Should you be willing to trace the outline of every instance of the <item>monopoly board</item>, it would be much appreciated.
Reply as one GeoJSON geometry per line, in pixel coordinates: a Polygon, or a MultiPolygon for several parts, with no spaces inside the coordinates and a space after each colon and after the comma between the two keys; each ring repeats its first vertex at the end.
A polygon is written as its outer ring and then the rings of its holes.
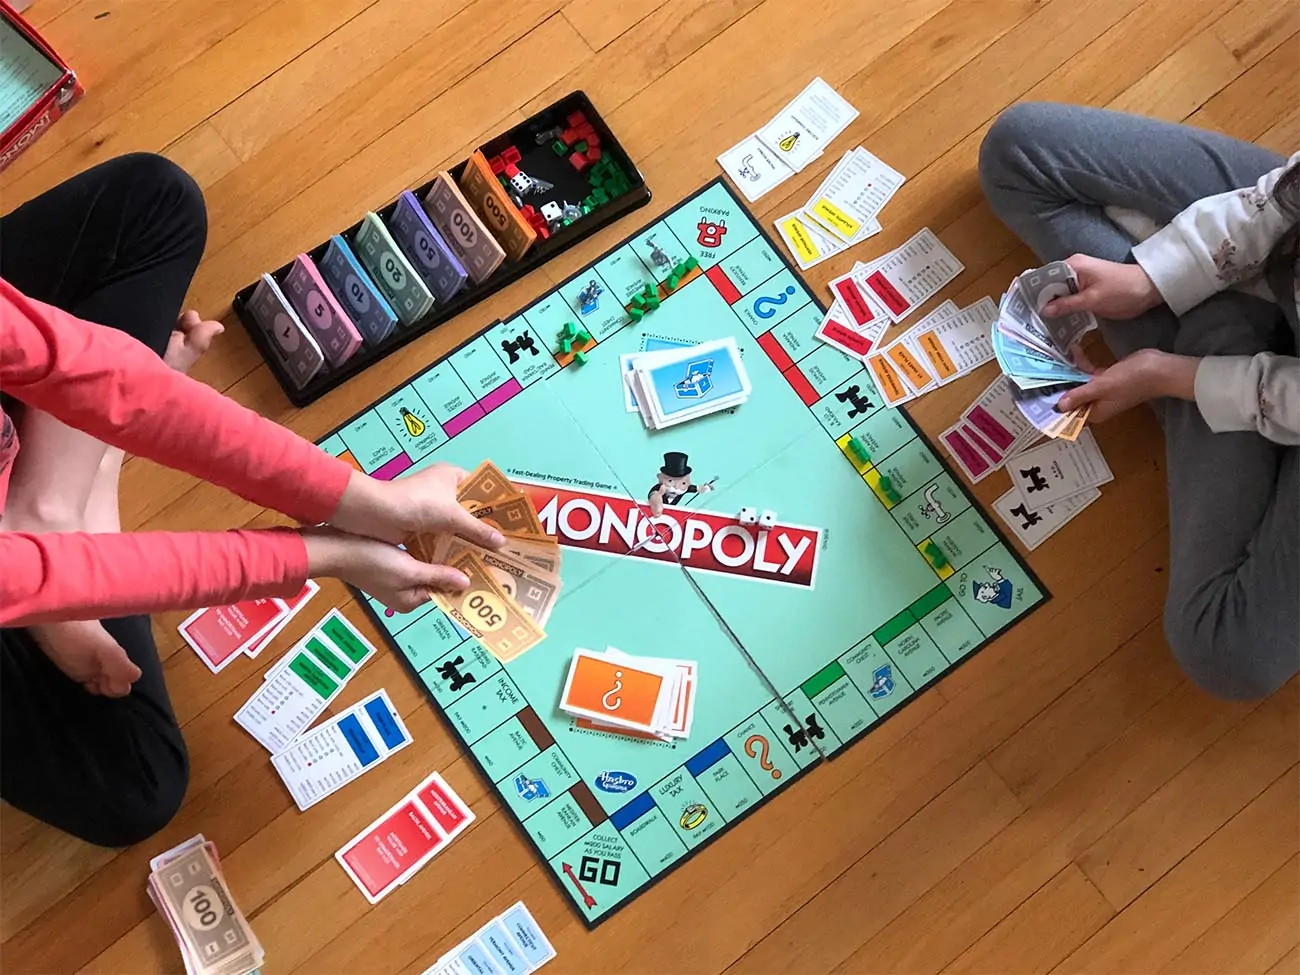
{"type": "Polygon", "coordinates": [[[813,339],[823,309],[721,180],[713,182],[505,323],[497,323],[339,428],[320,445],[376,477],[392,478],[444,461],[469,469],[489,457],[532,495],[545,529],[563,545],[563,588],[541,644],[504,667],[432,605],[395,616],[372,602],[369,609],[431,696],[589,925],[595,924],[819,762],[849,744],[1047,598],[1047,594],[903,412],[885,408],[861,362],[813,339]],[[573,650],[612,647],[630,654],[698,660],[698,695],[690,738],[669,742],[596,728],[557,709],[573,650]],[[747,404],[665,430],[649,431],[624,399],[620,357],[663,339],[696,342],[727,337],[739,342],[753,391],[747,404]],[[687,469],[695,487],[653,518],[646,499],[660,471],[687,469]],[[583,365],[559,351],[558,335],[571,320],[592,335],[583,365]],[[649,283],[658,287],[662,306],[633,323],[624,304],[649,283]],[[776,512],[773,527],[740,525],[736,513],[745,506],[776,512]],[[700,263],[670,293],[662,282],[690,255],[700,263]],[[868,447],[869,464],[846,453],[850,434],[868,447]]]}

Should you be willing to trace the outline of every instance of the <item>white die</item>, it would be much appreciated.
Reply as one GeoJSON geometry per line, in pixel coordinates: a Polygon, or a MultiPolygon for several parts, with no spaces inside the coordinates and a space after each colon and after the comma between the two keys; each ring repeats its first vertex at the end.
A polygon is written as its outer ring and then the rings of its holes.
{"type": "Polygon", "coordinates": [[[751,507],[741,507],[738,517],[739,523],[745,525],[752,525],[758,523],[758,513],[756,509],[751,507]]]}
{"type": "Polygon", "coordinates": [[[552,221],[563,219],[563,212],[561,206],[554,201],[543,204],[539,211],[549,224],[552,221]]]}
{"type": "Polygon", "coordinates": [[[517,192],[522,195],[530,193],[533,187],[533,180],[526,174],[519,170],[514,176],[509,177],[510,182],[517,192]]]}
{"type": "Polygon", "coordinates": [[[764,510],[759,517],[757,522],[761,527],[770,528],[775,526],[777,518],[777,512],[770,510],[764,510]]]}

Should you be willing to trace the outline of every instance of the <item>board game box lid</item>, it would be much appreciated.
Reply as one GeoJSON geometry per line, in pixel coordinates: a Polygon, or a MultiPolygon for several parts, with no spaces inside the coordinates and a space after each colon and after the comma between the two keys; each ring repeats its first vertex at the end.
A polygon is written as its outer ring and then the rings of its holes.
{"type": "Polygon", "coordinates": [[[0,0],[0,47],[5,51],[0,66],[0,170],[4,169],[85,93],[76,75],[37,31],[6,0],[0,0]]]}

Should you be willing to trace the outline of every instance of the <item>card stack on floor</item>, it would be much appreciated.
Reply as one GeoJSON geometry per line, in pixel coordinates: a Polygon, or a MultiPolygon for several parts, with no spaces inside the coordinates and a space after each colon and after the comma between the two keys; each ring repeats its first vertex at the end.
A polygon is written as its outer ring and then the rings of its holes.
{"type": "Polygon", "coordinates": [[[814,335],[821,340],[865,362],[891,324],[903,321],[963,271],[965,266],[943,245],[929,228],[924,228],[902,245],[870,263],[858,263],[847,273],[829,282],[833,303],[814,335]]]}
{"type": "Polygon", "coordinates": [[[824,152],[824,148],[858,116],[858,111],[818,77],[761,129],[718,157],[719,164],[749,201],[753,202],[804,168],[824,152]]]}
{"type": "Polygon", "coordinates": [[[1002,300],[992,338],[995,354],[1004,373],[1012,379],[1017,406],[1034,427],[1052,438],[1077,439],[1091,410],[1088,406],[1064,414],[1056,411],[1057,403],[1067,390],[1088,381],[1089,376],[1072,362],[1070,352],[1086,332],[1096,327],[1096,320],[1091,312],[1078,312],[1055,318],[1044,318],[1041,311],[1051,299],[1078,292],[1077,276],[1064,261],[1056,261],[1039,268],[1028,270],[1014,280],[1002,300]]]}
{"type": "Polygon", "coordinates": [[[1113,480],[1113,475],[1091,431],[1084,429],[1075,441],[1056,440],[1022,452],[1010,458],[1007,463],[1013,487],[994,503],[995,510],[1029,549],[1034,549],[1100,496],[1100,486],[1113,480]]]}
{"type": "Polygon", "coordinates": [[[904,176],[860,146],[845,154],[802,208],[777,219],[777,230],[799,267],[806,270],[881,231],[878,213],[905,181],[904,176]]]}
{"type": "Polygon", "coordinates": [[[635,657],[609,646],[604,653],[583,649],[575,650],[560,700],[560,709],[579,717],[589,719],[593,726],[632,730],[666,741],[689,736],[694,711],[697,674],[697,662],[655,657],[635,657]]]}
{"type": "Polygon", "coordinates": [[[439,958],[423,975],[530,975],[556,956],[556,951],[521,900],[485,925],[475,934],[439,958]]]}
{"type": "Polygon", "coordinates": [[[215,845],[199,834],[151,859],[147,891],[156,908],[167,922],[177,942],[188,975],[247,975],[259,969],[266,954],[229,892],[215,845]]]}
{"type": "Polygon", "coordinates": [[[319,585],[309,578],[300,593],[289,600],[274,598],[247,600],[237,604],[198,610],[181,623],[179,629],[181,636],[213,673],[219,672],[242,655],[254,659],[283,630],[319,589],[319,585]]]}
{"type": "Polygon", "coordinates": [[[558,543],[543,531],[532,501],[489,461],[485,461],[458,487],[457,500],[473,515],[492,524],[507,538],[504,548],[490,552],[456,537],[415,534],[404,545],[415,558],[456,567],[470,579],[470,586],[460,594],[435,594],[434,599],[448,615],[502,662],[512,661],[545,638],[544,627],[559,595],[561,558],[558,543]]]}
{"type": "Polygon", "coordinates": [[[299,738],[339,695],[350,680],[375,653],[375,649],[338,610],[334,608],[297,644],[281,657],[264,675],[263,683],[234,715],[234,720],[273,755],[282,751],[299,738]]]}
{"type": "Polygon", "coordinates": [[[621,357],[622,373],[632,402],[640,413],[646,428],[659,430],[747,402],[751,392],[751,385],[734,338],[727,338],[688,347],[630,354],[621,357]]]}
{"type": "Polygon", "coordinates": [[[335,854],[336,858],[370,903],[374,904],[406,882],[426,863],[442,850],[474,821],[475,815],[436,771],[335,854]]]}
{"type": "Polygon", "coordinates": [[[381,689],[296,739],[286,748],[272,756],[272,763],[300,810],[305,810],[350,782],[411,743],[412,738],[386,691],[381,689]]]}

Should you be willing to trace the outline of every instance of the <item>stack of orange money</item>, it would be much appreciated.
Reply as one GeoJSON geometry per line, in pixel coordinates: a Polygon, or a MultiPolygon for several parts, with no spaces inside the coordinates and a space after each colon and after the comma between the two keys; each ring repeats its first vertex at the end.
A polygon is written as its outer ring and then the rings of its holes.
{"type": "Polygon", "coordinates": [[[446,613],[503,663],[514,659],[545,639],[544,627],[559,595],[561,555],[557,542],[543,531],[533,502],[493,464],[486,460],[458,487],[458,500],[471,514],[494,525],[507,539],[502,549],[490,551],[451,535],[413,535],[404,543],[413,556],[429,562],[445,564],[461,570],[470,580],[470,586],[460,594],[434,594],[434,599],[446,613]]]}

